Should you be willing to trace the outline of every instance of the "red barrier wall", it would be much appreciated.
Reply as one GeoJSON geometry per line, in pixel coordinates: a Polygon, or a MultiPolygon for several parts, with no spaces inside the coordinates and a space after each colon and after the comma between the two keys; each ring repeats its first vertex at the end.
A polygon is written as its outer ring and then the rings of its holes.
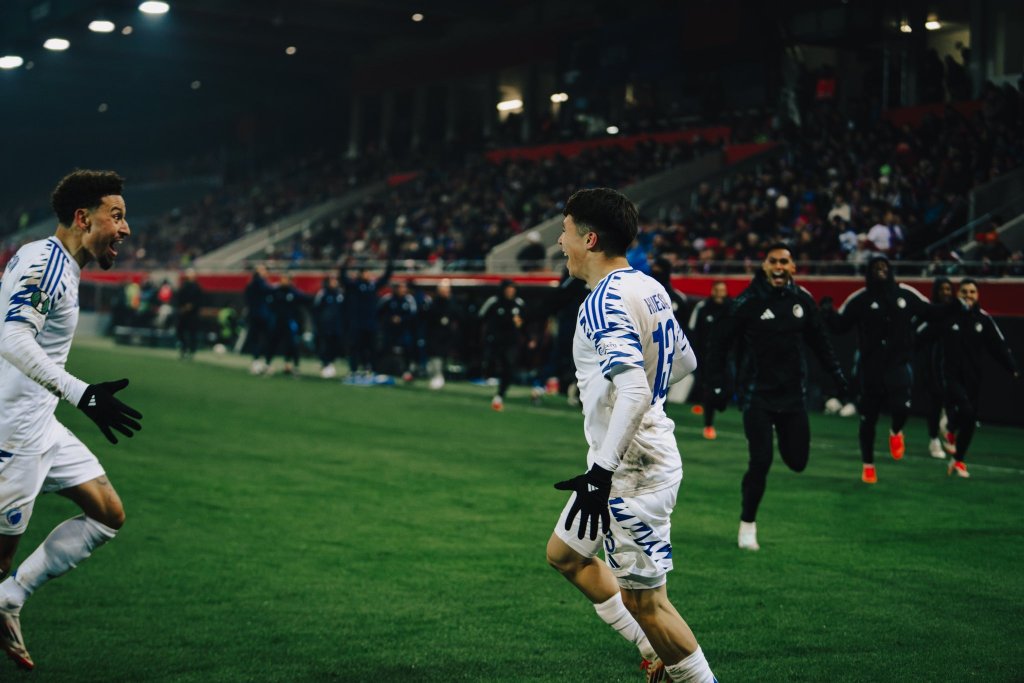
{"type": "Polygon", "coordinates": [[[698,138],[713,142],[728,141],[732,130],[726,126],[715,126],[690,130],[639,134],[629,136],[525,147],[509,148],[490,151],[485,155],[488,160],[495,163],[510,159],[521,159],[538,160],[560,155],[569,158],[576,156],[586,150],[591,149],[616,146],[631,149],[640,141],[652,141],[661,143],[692,142],[698,138]]]}

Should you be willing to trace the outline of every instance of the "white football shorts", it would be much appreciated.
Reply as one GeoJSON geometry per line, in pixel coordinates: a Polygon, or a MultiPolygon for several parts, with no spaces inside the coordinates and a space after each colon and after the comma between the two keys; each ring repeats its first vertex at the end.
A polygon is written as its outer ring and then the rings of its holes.
{"type": "Polygon", "coordinates": [[[569,546],[585,557],[593,557],[604,547],[605,560],[623,589],[651,589],[664,585],[667,580],[667,573],[673,569],[672,550],[670,538],[671,514],[675,506],[679,483],[668,488],[634,497],[614,497],[609,500],[610,516],[610,532],[604,536],[599,533],[596,540],[589,540],[589,529],[582,540],[577,537],[580,518],[575,519],[570,530],[565,530],[565,522],[575,495],[571,496],[562,511],[554,533],[569,546]]]}
{"type": "Polygon", "coordinates": [[[0,535],[21,535],[26,530],[36,499],[41,492],[54,492],[82,484],[104,475],[104,471],[95,455],[69,430],[60,426],[61,434],[50,448],[42,454],[29,456],[0,451],[0,535]]]}

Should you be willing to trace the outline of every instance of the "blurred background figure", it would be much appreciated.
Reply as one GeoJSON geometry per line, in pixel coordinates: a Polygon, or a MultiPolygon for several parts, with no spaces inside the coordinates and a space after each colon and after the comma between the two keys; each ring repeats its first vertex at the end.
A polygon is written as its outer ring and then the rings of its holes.
{"type": "Polygon", "coordinates": [[[520,348],[521,330],[523,326],[525,310],[525,302],[517,296],[517,287],[513,281],[506,279],[501,282],[499,293],[489,297],[481,307],[478,315],[482,324],[484,363],[485,372],[498,379],[498,389],[491,402],[492,409],[501,412],[504,408],[504,400],[516,369],[520,348]]]}
{"type": "Polygon", "coordinates": [[[445,373],[460,331],[461,310],[453,298],[450,280],[446,278],[439,282],[434,296],[429,298],[423,317],[426,339],[426,345],[428,357],[427,370],[430,388],[436,390],[441,389],[445,383],[445,373]]]}
{"type": "Polygon", "coordinates": [[[259,374],[265,372],[267,367],[263,359],[266,353],[274,320],[271,304],[273,289],[267,281],[268,273],[266,265],[260,264],[253,269],[251,278],[244,291],[244,296],[246,311],[246,323],[245,336],[242,346],[243,351],[247,351],[252,354],[251,374],[259,374]]]}
{"type": "MultiPolygon", "coordinates": [[[[695,410],[698,414],[702,413],[704,422],[703,435],[705,439],[713,440],[717,438],[714,422],[716,407],[710,395],[711,384],[707,380],[700,361],[709,354],[709,345],[715,324],[726,316],[733,300],[728,297],[726,282],[718,281],[712,284],[709,297],[698,302],[694,307],[688,322],[688,337],[694,345],[698,361],[695,384],[698,394],[701,398],[700,410],[695,410]]],[[[733,390],[734,362],[733,358],[726,358],[726,368],[725,391],[731,395],[733,390]]]]}
{"type": "Polygon", "coordinates": [[[192,267],[184,272],[182,280],[175,297],[177,312],[177,335],[179,346],[179,351],[181,359],[189,359],[193,357],[198,347],[201,320],[200,313],[204,297],[204,293],[196,278],[196,272],[192,267]]]}
{"type": "Polygon", "coordinates": [[[311,303],[311,298],[297,289],[292,282],[291,274],[285,271],[276,287],[273,287],[270,304],[274,322],[265,354],[266,371],[269,372],[274,357],[280,352],[284,360],[283,373],[291,375],[297,372],[300,359],[300,341],[303,325],[303,311],[311,303]]]}
{"type": "Polygon", "coordinates": [[[312,314],[315,331],[315,344],[321,364],[321,378],[334,378],[337,373],[334,362],[343,355],[345,339],[345,299],[337,276],[331,275],[324,279],[322,286],[314,298],[312,304],[312,314]]]}
{"type": "Polygon", "coordinates": [[[418,310],[415,298],[411,294],[405,281],[396,281],[391,291],[379,301],[378,314],[381,324],[382,347],[385,357],[381,359],[381,368],[388,375],[401,375],[405,381],[412,381],[416,350],[416,338],[418,310]]]}

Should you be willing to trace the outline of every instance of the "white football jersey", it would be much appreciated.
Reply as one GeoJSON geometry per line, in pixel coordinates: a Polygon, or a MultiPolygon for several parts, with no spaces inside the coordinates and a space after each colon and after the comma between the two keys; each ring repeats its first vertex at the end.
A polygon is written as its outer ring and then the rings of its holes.
{"type": "MultiPolygon", "coordinates": [[[[40,348],[62,370],[67,360],[79,314],[78,290],[80,278],[80,267],[55,237],[24,245],[11,259],[0,280],[0,337],[9,325],[29,325],[40,348]]],[[[27,455],[39,454],[48,450],[62,428],[53,415],[59,399],[55,387],[44,388],[0,356],[0,450],[27,455]]]]}
{"type": "Polygon", "coordinates": [[[590,447],[588,466],[593,460],[607,434],[616,392],[611,377],[628,365],[644,369],[652,395],[652,401],[633,440],[613,477],[612,491],[615,495],[632,496],[655,491],[677,484],[682,479],[682,464],[674,433],[674,422],[666,415],[664,407],[674,360],[690,346],[674,317],[671,302],[664,288],[652,278],[632,268],[624,268],[610,273],[597,284],[579,309],[573,349],[579,392],[584,415],[584,431],[590,447]]]}

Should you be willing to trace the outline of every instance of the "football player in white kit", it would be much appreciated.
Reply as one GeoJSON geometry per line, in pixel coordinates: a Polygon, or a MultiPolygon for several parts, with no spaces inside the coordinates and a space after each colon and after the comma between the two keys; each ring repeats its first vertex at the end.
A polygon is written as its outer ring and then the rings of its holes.
{"type": "Polygon", "coordinates": [[[21,634],[19,614],[26,599],[46,581],[66,573],[89,556],[94,549],[113,538],[125,520],[123,505],[94,454],[53,416],[60,398],[72,403],[93,420],[112,443],[118,442],[112,430],[129,437],[139,429],[142,415],[113,396],[128,384],[128,380],[89,385],[64,370],[78,318],[78,289],[81,267],[94,260],[104,269],[112,268],[120,244],[130,234],[122,192],[123,180],[114,172],[76,170],[61,180],[52,194],[52,204],[59,222],[54,236],[24,245],[9,262],[0,280],[0,579],[9,573],[20,538],[29,522],[37,496],[42,492],[57,492],[79,505],[83,514],[62,522],[0,585],[0,647],[23,670],[35,667],[21,634]]]}
{"type": "Polygon", "coordinates": [[[696,369],[695,354],[674,318],[668,295],[659,283],[629,266],[624,253],[637,235],[637,208],[623,195],[609,188],[579,190],[567,201],[559,244],[567,257],[569,274],[587,282],[591,292],[579,309],[573,348],[588,451],[588,472],[554,486],[573,492],[547,544],[547,561],[592,601],[599,616],[640,650],[649,681],[669,680],[711,683],[715,678],[692,632],[667,597],[666,575],[672,568],[670,521],[683,471],[672,422],[663,410],[668,387],[696,369]],[[596,556],[603,547],[606,560],[596,556]]]}

